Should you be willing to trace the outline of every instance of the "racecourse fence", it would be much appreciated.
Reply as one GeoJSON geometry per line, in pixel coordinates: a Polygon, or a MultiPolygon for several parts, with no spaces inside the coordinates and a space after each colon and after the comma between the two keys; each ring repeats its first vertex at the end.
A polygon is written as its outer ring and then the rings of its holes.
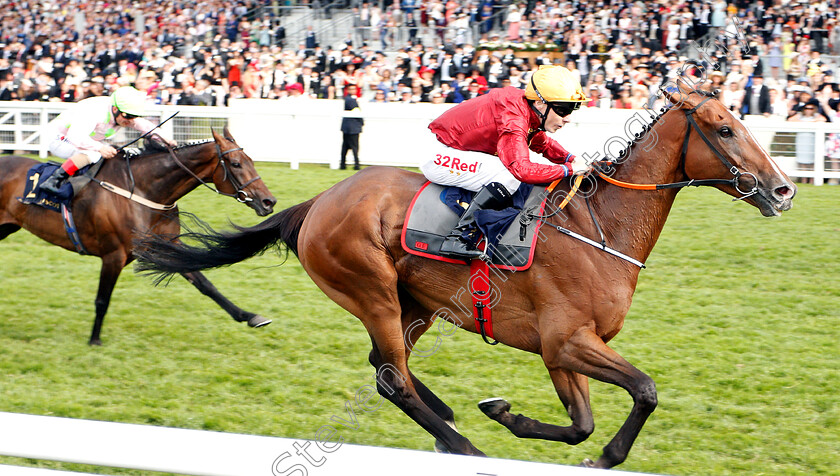
{"type": "MultiPolygon", "coordinates": [[[[86,420],[0,412],[0,455],[98,466],[205,476],[338,476],[361,474],[369,476],[426,476],[433,474],[452,476],[537,476],[562,474],[566,476],[594,476],[612,474],[635,474],[512,460],[484,458],[389,448],[361,446],[321,441],[313,441],[86,420]]],[[[0,465],[0,475],[66,476],[87,474],[47,469],[5,465],[0,465]]]]}
{"type": "MultiPolygon", "coordinates": [[[[329,164],[332,168],[338,168],[342,137],[340,127],[341,117],[363,117],[366,123],[360,138],[360,158],[363,165],[418,166],[421,159],[413,145],[421,143],[429,123],[453,105],[441,104],[361,103],[360,114],[344,113],[343,101],[304,99],[276,100],[248,99],[232,101],[230,107],[166,106],[150,105],[150,119],[161,121],[177,111],[177,116],[162,127],[180,142],[210,137],[210,127],[220,130],[227,125],[237,141],[254,160],[288,162],[295,169],[301,163],[329,164]]],[[[816,185],[840,182],[840,123],[795,123],[776,118],[747,116],[744,122],[781,168],[791,177],[811,178],[816,185]]],[[[612,138],[626,139],[629,132],[638,131],[639,123],[628,129],[627,125],[634,115],[644,119],[648,114],[638,110],[584,108],[574,114],[574,120],[553,136],[577,156],[586,153],[592,156],[616,152],[615,142],[604,150],[612,138]]],[[[41,136],[43,127],[70,105],[50,102],[0,102],[0,151],[21,151],[47,157],[48,139],[41,136]]],[[[137,137],[135,132],[122,130],[114,140],[118,143],[137,137]]]]}

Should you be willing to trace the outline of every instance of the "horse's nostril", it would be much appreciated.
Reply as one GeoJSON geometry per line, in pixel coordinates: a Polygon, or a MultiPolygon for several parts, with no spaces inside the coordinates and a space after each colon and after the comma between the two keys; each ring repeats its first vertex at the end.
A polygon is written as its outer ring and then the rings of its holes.
{"type": "Polygon", "coordinates": [[[792,191],[789,187],[785,186],[781,186],[776,189],[775,190],[776,193],[783,198],[788,198],[791,194],[792,196],[792,191]]]}
{"type": "Polygon", "coordinates": [[[276,200],[274,199],[265,198],[262,201],[264,207],[270,209],[276,204],[276,200]]]}

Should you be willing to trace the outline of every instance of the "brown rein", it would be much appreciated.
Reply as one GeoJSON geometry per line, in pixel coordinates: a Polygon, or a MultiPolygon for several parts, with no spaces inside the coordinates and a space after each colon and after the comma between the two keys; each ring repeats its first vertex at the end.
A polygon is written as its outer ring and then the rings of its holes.
{"type": "MultiPolygon", "coordinates": [[[[172,147],[167,146],[167,151],[178,166],[189,174],[203,185],[218,194],[234,198],[241,203],[246,203],[253,200],[244,189],[253,182],[262,178],[258,175],[244,184],[239,184],[235,176],[229,172],[223,160],[224,155],[234,152],[244,150],[240,147],[221,152],[220,146],[216,143],[217,154],[219,158],[219,162],[214,169],[214,174],[216,169],[221,165],[225,174],[224,180],[229,180],[236,190],[236,194],[229,194],[222,192],[208,184],[187,167],[179,160],[172,147]]],[[[163,211],[171,210],[177,206],[177,203],[166,205],[157,203],[135,194],[133,190],[134,186],[134,182],[130,167],[129,156],[125,156],[133,189],[129,191],[108,182],[102,181],[92,177],[89,179],[100,185],[102,188],[152,209],[163,211]]]]}

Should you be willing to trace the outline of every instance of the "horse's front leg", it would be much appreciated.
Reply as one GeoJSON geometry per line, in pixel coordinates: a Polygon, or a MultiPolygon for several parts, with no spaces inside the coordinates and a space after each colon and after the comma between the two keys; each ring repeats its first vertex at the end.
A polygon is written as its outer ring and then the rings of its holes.
{"type": "Polygon", "coordinates": [[[479,407],[487,416],[503,425],[519,438],[529,438],[559,441],[574,445],[586,440],[594,430],[594,423],[589,401],[588,377],[562,369],[549,369],[554,386],[572,421],[572,426],[561,426],[545,423],[532,419],[520,414],[514,415],[509,412],[511,405],[503,399],[498,398],[488,399],[479,403],[479,407]]]}
{"type": "Polygon", "coordinates": [[[261,327],[270,324],[271,320],[257,314],[245,311],[238,307],[218,291],[216,287],[200,272],[181,273],[183,277],[192,284],[203,294],[209,297],[228,313],[232,318],[238,322],[247,322],[250,327],[261,327]]]}
{"type": "Polygon", "coordinates": [[[634,405],[627,419],[613,439],[604,447],[602,456],[595,462],[585,461],[583,465],[600,468],[610,468],[623,462],[647,419],[657,406],[657,396],[654,381],[648,376],[633,366],[607,345],[589,326],[576,330],[569,339],[564,342],[554,358],[547,359],[545,354],[544,359],[548,368],[561,368],[622,387],[633,397],[634,405]]]}
{"type": "Polygon", "coordinates": [[[112,293],[119,276],[127,261],[126,255],[124,251],[118,250],[102,256],[102,265],[100,273],[100,278],[97,295],[95,301],[95,319],[91,336],[89,341],[89,345],[102,345],[100,337],[105,315],[109,306],[112,293]]]}

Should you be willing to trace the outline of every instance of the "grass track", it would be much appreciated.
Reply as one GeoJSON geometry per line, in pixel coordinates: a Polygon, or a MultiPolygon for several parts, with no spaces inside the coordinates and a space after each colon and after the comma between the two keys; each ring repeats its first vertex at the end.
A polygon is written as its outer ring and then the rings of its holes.
{"type": "MultiPolygon", "coordinates": [[[[840,328],[838,324],[840,269],[840,187],[802,186],[792,211],[777,219],[763,219],[756,209],[712,190],[691,189],[680,193],[670,218],[641,278],[625,328],[610,345],[657,381],[660,403],[621,469],[680,475],[741,474],[838,474],[840,439],[840,328]]],[[[283,265],[276,255],[263,256],[233,267],[206,273],[221,291],[244,308],[275,319],[270,327],[254,330],[236,322],[179,277],[166,288],[156,288],[127,269],[118,283],[104,327],[102,348],[87,347],[100,260],[73,255],[21,231],[0,242],[0,312],[0,411],[4,411],[281,436],[309,438],[335,414],[341,416],[358,388],[372,382],[373,371],[367,362],[370,340],[359,322],[325,297],[309,279],[292,255],[283,265]]],[[[455,410],[460,430],[490,456],[570,464],[596,456],[622,424],[632,403],[621,388],[591,382],[596,431],[589,440],[575,447],[543,441],[519,440],[480,413],[475,404],[484,397],[505,396],[517,411],[546,422],[569,423],[538,357],[508,348],[486,346],[476,335],[462,332],[446,338],[435,356],[411,359],[413,371],[455,410]]],[[[359,429],[340,432],[346,442],[430,450],[433,439],[387,401],[375,412],[358,414],[359,429]]],[[[260,173],[279,201],[277,210],[298,203],[351,173],[311,165],[292,172],[286,165],[260,163],[260,173]]],[[[229,218],[240,225],[261,221],[247,207],[199,189],[181,201],[181,208],[224,228],[229,218]]],[[[0,458],[0,462],[97,472],[88,466],[0,458]]],[[[142,474],[108,468],[100,471],[111,474],[142,474]]]]}

